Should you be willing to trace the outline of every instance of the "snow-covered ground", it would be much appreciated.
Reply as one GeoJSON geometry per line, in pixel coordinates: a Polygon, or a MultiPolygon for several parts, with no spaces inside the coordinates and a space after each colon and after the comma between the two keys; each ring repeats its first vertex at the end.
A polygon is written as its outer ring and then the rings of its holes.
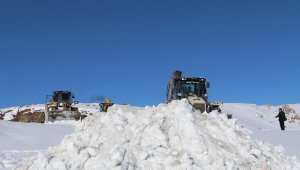
{"type": "MultiPolygon", "coordinates": [[[[0,169],[10,168],[20,162],[25,158],[30,156],[35,155],[40,152],[45,152],[49,147],[53,146],[58,145],[65,136],[73,132],[74,128],[79,122],[73,121],[65,121],[49,122],[44,124],[26,123],[6,121],[0,121],[0,169]]],[[[43,104],[33,104],[35,105],[30,105],[14,107],[0,109],[0,113],[4,114],[4,120],[13,120],[13,115],[17,114],[18,110],[21,111],[26,109],[30,109],[33,111],[44,111],[45,105],[43,104]]],[[[99,110],[99,104],[95,103],[80,103],[78,105],[80,111],[87,114],[91,114],[99,110]]]]}
{"type": "Polygon", "coordinates": [[[221,107],[224,113],[232,114],[238,119],[237,124],[249,130],[249,135],[254,138],[276,145],[282,145],[286,150],[289,155],[295,155],[300,159],[300,149],[298,149],[300,146],[298,141],[300,140],[300,120],[293,120],[292,117],[296,114],[300,115],[300,104],[287,105],[296,112],[294,113],[285,113],[288,119],[285,123],[286,128],[285,131],[281,131],[280,128],[278,118],[274,118],[278,113],[279,106],[273,107],[275,106],[259,106],[251,104],[226,103],[221,107]]]}
{"type": "Polygon", "coordinates": [[[4,168],[8,168],[20,162],[23,158],[35,155],[40,152],[45,152],[50,146],[54,146],[60,143],[64,136],[73,132],[74,126],[68,125],[51,125],[45,124],[25,123],[5,121],[0,121],[0,169],[4,168]]]}
{"type": "MultiPolygon", "coordinates": [[[[280,129],[278,121],[275,117],[278,111],[278,107],[268,106],[258,106],[250,104],[227,103],[222,106],[223,113],[233,114],[234,119],[228,120],[224,114],[213,113],[209,114],[202,114],[193,110],[186,100],[172,102],[168,105],[162,104],[156,107],[136,107],[125,105],[116,105],[110,108],[107,113],[98,112],[99,108],[97,103],[85,104],[80,104],[80,110],[92,114],[81,122],[66,121],[43,124],[29,124],[4,121],[0,121],[0,168],[9,168],[17,164],[16,169],[140,169],[300,169],[300,164],[297,160],[300,156],[297,142],[300,138],[300,129],[299,120],[291,121],[291,117],[300,111],[300,105],[289,105],[296,113],[288,114],[287,129],[283,133],[280,129]],[[27,160],[21,163],[22,158],[27,160]],[[75,129],[72,134],[74,125],[75,129]]],[[[0,109],[2,113],[11,110],[4,118],[10,119],[18,107],[5,109],[0,109]]],[[[31,107],[36,110],[43,109],[43,105],[32,105],[27,107],[31,107]]]]}

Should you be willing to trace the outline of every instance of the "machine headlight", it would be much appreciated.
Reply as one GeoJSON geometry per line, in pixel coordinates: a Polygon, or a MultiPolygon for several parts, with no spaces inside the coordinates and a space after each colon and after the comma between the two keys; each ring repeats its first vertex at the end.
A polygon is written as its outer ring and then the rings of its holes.
{"type": "Polygon", "coordinates": [[[62,107],[63,107],[63,103],[59,103],[59,106],[62,107]]]}

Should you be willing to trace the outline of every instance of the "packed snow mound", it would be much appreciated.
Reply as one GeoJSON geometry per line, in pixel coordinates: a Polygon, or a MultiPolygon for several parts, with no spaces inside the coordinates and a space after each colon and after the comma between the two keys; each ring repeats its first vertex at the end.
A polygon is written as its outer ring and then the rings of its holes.
{"type": "Polygon", "coordinates": [[[156,107],[137,108],[137,107],[115,105],[106,113],[99,112],[83,120],[75,129],[74,133],[65,137],[59,146],[51,148],[45,153],[40,153],[36,156],[29,159],[13,168],[18,170],[29,169],[51,170],[56,169],[62,170],[65,169],[109,169],[209,169],[300,169],[300,164],[295,157],[289,157],[285,155],[282,147],[277,147],[252,139],[248,136],[236,125],[234,120],[228,120],[226,116],[222,114],[213,113],[209,114],[201,114],[190,106],[187,100],[175,101],[169,104],[161,104],[156,107]]]}

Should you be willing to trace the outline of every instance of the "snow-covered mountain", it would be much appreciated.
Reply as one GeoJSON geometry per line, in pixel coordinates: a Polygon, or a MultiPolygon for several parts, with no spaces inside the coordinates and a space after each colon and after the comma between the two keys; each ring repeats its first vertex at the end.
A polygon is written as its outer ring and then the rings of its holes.
{"type": "MultiPolygon", "coordinates": [[[[288,114],[287,129],[283,133],[279,127],[278,121],[275,117],[278,111],[278,107],[270,106],[258,106],[250,104],[226,103],[221,106],[224,113],[233,114],[234,118],[228,120],[225,114],[212,113],[208,114],[202,114],[192,109],[186,100],[172,102],[168,104],[161,104],[156,107],[136,107],[125,105],[115,105],[106,113],[98,112],[99,108],[97,104],[81,104],[80,109],[94,114],[89,116],[81,122],[60,122],[44,124],[28,124],[4,121],[0,121],[0,136],[7,139],[5,142],[1,141],[0,154],[0,168],[8,168],[19,163],[14,169],[300,169],[300,164],[296,158],[300,156],[296,141],[300,139],[300,129],[299,120],[293,118],[300,112],[300,105],[289,105],[292,112],[288,114]],[[39,142],[24,145],[20,148],[23,139],[35,141],[39,138],[39,142]],[[11,147],[15,145],[14,151],[20,154],[10,154],[7,143],[11,143],[11,147]],[[36,155],[20,163],[21,156],[36,155]],[[33,151],[36,146],[35,152],[24,154],[27,149],[33,151]],[[49,136],[53,136],[53,143],[49,142],[49,136]],[[64,134],[67,134],[61,142],[57,145],[64,134]],[[34,129],[38,133],[31,133],[34,129]],[[73,125],[75,129],[72,134],[73,125]],[[52,146],[47,150],[47,146],[52,146]]],[[[2,113],[6,112],[5,118],[9,120],[19,107],[0,109],[2,113]]],[[[42,109],[43,105],[25,106],[34,109],[42,109]]]]}

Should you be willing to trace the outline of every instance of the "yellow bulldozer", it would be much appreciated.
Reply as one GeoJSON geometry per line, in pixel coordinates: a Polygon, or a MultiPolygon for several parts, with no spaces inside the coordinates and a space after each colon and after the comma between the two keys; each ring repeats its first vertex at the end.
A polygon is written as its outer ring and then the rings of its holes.
{"type": "Polygon", "coordinates": [[[74,97],[75,98],[74,94],[69,91],[54,91],[52,95],[47,95],[45,108],[46,112],[46,117],[47,121],[64,120],[78,120],[82,118],[83,118],[80,112],[79,112],[77,104],[78,104],[78,101],[73,101],[74,97]]]}

